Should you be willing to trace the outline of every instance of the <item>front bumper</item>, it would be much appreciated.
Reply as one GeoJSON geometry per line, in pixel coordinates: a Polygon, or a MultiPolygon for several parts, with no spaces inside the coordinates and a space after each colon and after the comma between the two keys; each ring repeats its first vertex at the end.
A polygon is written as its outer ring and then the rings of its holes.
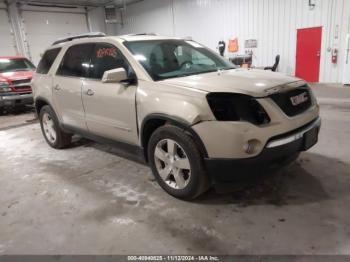
{"type": "Polygon", "coordinates": [[[207,157],[211,158],[242,159],[251,158],[259,155],[263,150],[272,137],[287,133],[291,131],[304,126],[313,121],[319,117],[319,107],[316,102],[306,111],[294,117],[288,117],[271,98],[263,98],[258,101],[263,107],[271,119],[271,122],[265,125],[258,126],[246,121],[219,121],[213,120],[200,122],[192,126],[192,128],[199,136],[207,152],[207,157]],[[253,150],[246,150],[248,146],[253,150]]]}
{"type": "Polygon", "coordinates": [[[293,131],[287,133],[270,139],[265,146],[259,155],[251,158],[237,159],[217,159],[209,158],[205,159],[205,166],[214,184],[227,182],[240,181],[249,178],[253,175],[256,175],[256,171],[260,171],[265,167],[271,166],[271,164],[280,162],[288,157],[292,158],[300,152],[307,150],[316,144],[318,140],[318,136],[321,124],[321,119],[317,117],[317,119],[306,125],[293,131]]]}
{"type": "Polygon", "coordinates": [[[0,96],[0,107],[12,107],[24,105],[29,105],[33,104],[33,94],[31,93],[29,94],[19,94],[0,96]]]}

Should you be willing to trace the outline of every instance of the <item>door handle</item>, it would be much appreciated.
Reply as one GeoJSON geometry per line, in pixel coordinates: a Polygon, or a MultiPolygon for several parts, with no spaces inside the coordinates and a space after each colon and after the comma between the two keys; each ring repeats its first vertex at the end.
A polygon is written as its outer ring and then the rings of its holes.
{"type": "Polygon", "coordinates": [[[89,96],[93,96],[94,95],[94,91],[92,89],[88,89],[86,92],[87,95],[89,96]]]}
{"type": "Polygon", "coordinates": [[[61,89],[59,85],[60,84],[56,84],[55,86],[54,84],[54,90],[59,91],[61,89]]]}
{"type": "Polygon", "coordinates": [[[317,52],[317,57],[320,57],[320,51],[317,52]]]}

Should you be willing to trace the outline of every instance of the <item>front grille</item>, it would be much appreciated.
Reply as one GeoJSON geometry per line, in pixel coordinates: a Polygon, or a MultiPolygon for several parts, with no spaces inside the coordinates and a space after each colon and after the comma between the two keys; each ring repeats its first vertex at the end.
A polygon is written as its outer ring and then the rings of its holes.
{"type": "Polygon", "coordinates": [[[12,85],[15,91],[19,91],[26,90],[26,91],[31,89],[30,83],[31,81],[31,79],[22,79],[18,80],[14,80],[12,81],[12,85]]]}
{"type": "Polygon", "coordinates": [[[31,81],[31,79],[22,79],[18,80],[13,80],[12,83],[14,86],[21,84],[29,84],[31,81]]]}
{"type": "Polygon", "coordinates": [[[19,86],[14,86],[14,89],[17,90],[22,90],[27,89],[25,90],[31,89],[31,86],[25,85],[21,86],[23,85],[19,86]]]}
{"type": "Polygon", "coordinates": [[[308,86],[304,86],[290,91],[280,93],[272,94],[270,97],[282,110],[286,115],[291,116],[295,116],[302,113],[311,107],[312,103],[312,96],[308,86]],[[299,100],[302,99],[302,101],[299,100]]]}

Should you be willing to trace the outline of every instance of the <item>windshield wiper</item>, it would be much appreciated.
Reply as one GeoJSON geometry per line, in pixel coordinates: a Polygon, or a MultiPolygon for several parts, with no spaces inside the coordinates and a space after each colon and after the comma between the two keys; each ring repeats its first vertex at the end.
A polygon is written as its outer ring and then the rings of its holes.
{"type": "Polygon", "coordinates": [[[202,71],[198,72],[188,73],[181,74],[170,76],[164,76],[166,77],[159,75],[158,76],[159,80],[164,80],[174,78],[187,77],[189,76],[202,74],[216,72],[219,70],[217,69],[212,69],[210,70],[202,71]]]}

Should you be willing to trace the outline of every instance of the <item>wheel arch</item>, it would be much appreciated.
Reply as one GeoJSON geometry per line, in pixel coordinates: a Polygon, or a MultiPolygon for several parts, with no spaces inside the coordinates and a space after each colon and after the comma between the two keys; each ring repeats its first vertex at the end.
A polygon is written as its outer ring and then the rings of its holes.
{"type": "Polygon", "coordinates": [[[34,105],[38,116],[40,112],[40,111],[43,106],[48,105],[52,108],[53,108],[51,104],[49,103],[47,99],[39,96],[40,97],[35,98],[35,100],[34,105]]]}
{"type": "Polygon", "coordinates": [[[140,140],[146,162],[148,162],[148,158],[147,149],[149,140],[153,132],[158,128],[167,124],[175,126],[181,128],[185,132],[186,132],[194,139],[195,143],[202,154],[202,157],[207,158],[208,154],[204,145],[204,144],[198,134],[192,129],[191,125],[184,120],[180,118],[173,116],[162,114],[155,113],[147,116],[142,122],[140,130],[140,140]]]}

